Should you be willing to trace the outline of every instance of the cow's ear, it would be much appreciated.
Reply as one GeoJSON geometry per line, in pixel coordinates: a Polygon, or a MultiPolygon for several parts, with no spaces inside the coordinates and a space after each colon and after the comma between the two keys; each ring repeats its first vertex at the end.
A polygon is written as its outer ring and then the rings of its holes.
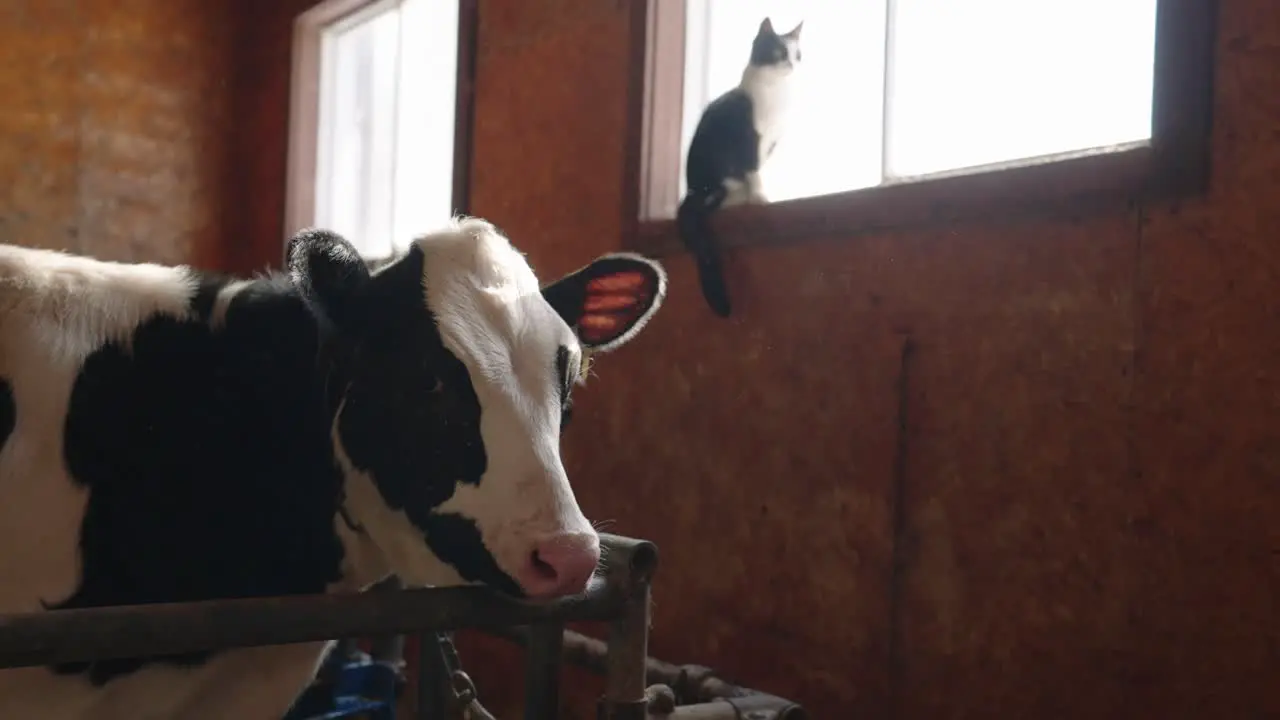
{"type": "Polygon", "coordinates": [[[543,297],[575,332],[583,346],[596,352],[606,352],[616,349],[632,339],[663,304],[667,287],[667,275],[659,263],[631,253],[614,253],[602,256],[590,264],[542,288],[543,297]]]}
{"type": "Polygon", "coordinates": [[[368,267],[354,246],[343,237],[331,231],[312,228],[299,231],[289,241],[287,256],[291,279],[309,305],[316,311],[338,326],[345,326],[357,306],[357,298],[371,278],[368,267]]]}

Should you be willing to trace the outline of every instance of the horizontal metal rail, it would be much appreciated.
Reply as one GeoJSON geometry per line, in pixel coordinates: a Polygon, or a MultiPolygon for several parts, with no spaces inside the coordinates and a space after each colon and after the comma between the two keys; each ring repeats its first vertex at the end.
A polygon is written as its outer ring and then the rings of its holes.
{"type": "MultiPolygon", "coordinates": [[[[802,706],[790,700],[729,682],[721,677],[713,669],[699,665],[677,665],[648,656],[645,660],[645,679],[649,701],[649,718],[663,718],[711,720],[722,718],[760,720],[805,720],[808,716],[802,706]],[[670,691],[669,700],[657,696],[670,691]]],[[[609,657],[616,650],[604,641],[570,630],[563,630],[559,642],[553,643],[538,635],[560,628],[544,625],[536,628],[510,627],[485,631],[490,635],[508,640],[527,649],[531,658],[559,653],[556,659],[586,669],[597,675],[607,675],[609,668],[609,657]]],[[[552,661],[544,658],[544,664],[552,661]]]]}
{"type": "Polygon", "coordinates": [[[446,631],[466,627],[495,630],[506,626],[565,622],[572,620],[619,620],[627,615],[639,589],[646,589],[657,562],[656,549],[650,542],[602,534],[606,570],[583,595],[552,602],[536,603],[516,600],[476,586],[312,596],[257,598],[185,603],[137,605],[0,615],[0,668],[181,653],[232,648],[330,640],[357,635],[446,631]]]}

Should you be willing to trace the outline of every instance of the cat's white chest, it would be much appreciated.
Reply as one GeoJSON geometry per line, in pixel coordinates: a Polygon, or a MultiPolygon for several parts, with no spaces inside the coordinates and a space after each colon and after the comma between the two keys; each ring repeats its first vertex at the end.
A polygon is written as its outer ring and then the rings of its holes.
{"type": "Polygon", "coordinates": [[[757,131],[763,137],[780,134],[785,123],[788,106],[785,98],[781,97],[784,93],[780,91],[769,93],[763,93],[755,102],[755,122],[757,131]]]}
{"type": "Polygon", "coordinates": [[[786,124],[790,103],[790,89],[786,77],[763,76],[744,77],[743,88],[752,100],[754,121],[755,128],[761,139],[761,157],[762,161],[782,135],[786,124]]]}

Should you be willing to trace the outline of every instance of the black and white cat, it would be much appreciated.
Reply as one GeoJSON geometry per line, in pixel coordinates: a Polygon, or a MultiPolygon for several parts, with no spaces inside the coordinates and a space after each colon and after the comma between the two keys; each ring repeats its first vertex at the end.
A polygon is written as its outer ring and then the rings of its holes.
{"type": "Polygon", "coordinates": [[[801,58],[799,43],[803,21],[788,33],[778,34],[767,16],[762,22],[754,39],[749,62],[738,86],[719,96],[704,109],[689,147],[686,165],[686,195],[677,212],[677,225],[682,240],[697,262],[699,280],[706,302],[718,316],[727,317],[730,313],[730,305],[717,250],[707,220],[720,207],[738,204],[768,202],[761,183],[760,171],[772,154],[782,133],[790,99],[790,79],[801,58]]]}

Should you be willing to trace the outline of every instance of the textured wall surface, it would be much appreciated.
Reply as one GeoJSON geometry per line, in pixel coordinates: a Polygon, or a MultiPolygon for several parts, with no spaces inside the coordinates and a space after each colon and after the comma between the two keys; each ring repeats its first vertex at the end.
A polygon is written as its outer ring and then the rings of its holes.
{"type": "Polygon", "coordinates": [[[221,264],[226,211],[224,190],[228,182],[232,92],[228,80],[232,54],[232,14],[226,4],[189,0],[5,0],[0,8],[0,138],[0,241],[93,253],[102,258],[221,264]]]}
{"type": "MultiPolygon", "coordinates": [[[[730,323],[716,320],[703,308],[688,258],[672,258],[669,304],[635,344],[600,362],[565,441],[566,462],[587,513],[623,533],[655,539],[662,550],[652,648],[660,658],[716,666],[743,683],[803,701],[820,717],[1262,718],[1280,716],[1280,522],[1280,269],[1280,148],[1280,107],[1272,90],[1280,71],[1280,7],[1269,0],[1222,0],[1212,187],[1207,196],[1180,204],[1137,207],[1123,214],[973,223],[938,231],[846,239],[735,253],[727,260],[739,313],[730,323]],[[901,492],[905,527],[894,533],[893,507],[901,492]],[[906,409],[899,408],[897,382],[906,375],[906,409]],[[915,349],[904,366],[901,347],[909,338],[915,349]]],[[[547,277],[621,245],[628,28],[626,3],[567,0],[546,4],[488,0],[482,6],[472,209],[505,227],[547,277]]],[[[290,20],[303,3],[256,7],[238,92],[249,226],[279,234],[290,20]]],[[[519,655],[471,638],[463,655],[492,710],[516,718],[519,655]]],[[[565,717],[589,718],[596,685],[575,674],[565,681],[574,704],[565,717]]],[[[49,152],[75,154],[77,137],[37,132],[49,152]]],[[[246,266],[279,257],[276,234],[244,262],[246,266]]],[[[27,181],[74,184],[62,163],[27,181]]]]}
{"type": "Polygon", "coordinates": [[[237,225],[230,241],[229,263],[245,272],[279,264],[283,254],[287,171],[287,148],[289,121],[293,23],[296,16],[314,5],[315,0],[234,0],[237,18],[234,64],[235,133],[230,141],[236,164],[231,191],[237,225]]]}

